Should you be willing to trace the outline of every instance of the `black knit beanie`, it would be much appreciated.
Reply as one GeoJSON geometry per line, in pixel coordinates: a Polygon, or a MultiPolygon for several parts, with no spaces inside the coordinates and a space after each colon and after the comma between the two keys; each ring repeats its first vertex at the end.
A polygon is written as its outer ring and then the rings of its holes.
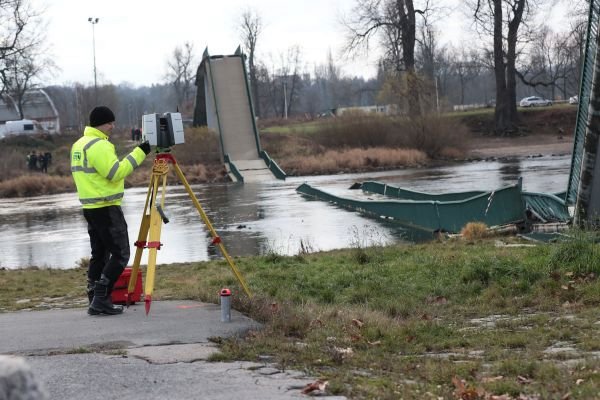
{"type": "Polygon", "coordinates": [[[91,112],[89,116],[90,126],[93,127],[97,127],[106,123],[115,122],[115,117],[112,111],[108,107],[104,106],[99,106],[94,108],[91,112]]]}

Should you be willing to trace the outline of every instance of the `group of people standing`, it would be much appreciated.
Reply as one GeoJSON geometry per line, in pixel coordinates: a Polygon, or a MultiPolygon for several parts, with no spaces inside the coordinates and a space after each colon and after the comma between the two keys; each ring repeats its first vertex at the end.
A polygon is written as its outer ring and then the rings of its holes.
{"type": "Polygon", "coordinates": [[[50,165],[52,160],[52,156],[50,152],[38,153],[34,150],[27,155],[27,166],[30,171],[37,171],[47,173],[47,170],[50,165]]]}

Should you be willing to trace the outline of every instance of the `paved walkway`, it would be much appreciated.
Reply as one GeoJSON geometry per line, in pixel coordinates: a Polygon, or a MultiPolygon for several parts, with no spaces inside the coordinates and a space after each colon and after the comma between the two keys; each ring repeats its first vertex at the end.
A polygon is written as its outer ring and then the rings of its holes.
{"type": "MultiPolygon", "coordinates": [[[[300,393],[302,388],[315,379],[293,371],[282,371],[270,365],[268,356],[260,362],[206,362],[206,358],[219,351],[209,338],[234,336],[251,329],[260,329],[260,324],[232,310],[232,322],[221,323],[219,305],[187,301],[154,301],[149,316],[145,315],[143,304],[134,305],[119,316],[88,316],[85,309],[30,311],[0,314],[0,354],[10,354],[24,357],[32,369],[35,377],[46,390],[49,399],[72,399],[101,400],[125,398],[129,400],[168,399],[287,399],[308,398],[300,393]]],[[[343,397],[325,396],[329,399],[343,399],[343,397]]]]}

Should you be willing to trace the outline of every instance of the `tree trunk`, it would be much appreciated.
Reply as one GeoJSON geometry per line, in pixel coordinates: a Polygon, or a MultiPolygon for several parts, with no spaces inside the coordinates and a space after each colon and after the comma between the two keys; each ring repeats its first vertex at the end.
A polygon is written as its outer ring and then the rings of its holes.
{"type": "Polygon", "coordinates": [[[518,36],[518,30],[521,23],[526,0],[517,0],[513,5],[513,18],[509,21],[507,37],[506,54],[504,54],[503,47],[503,9],[502,11],[503,0],[494,0],[494,65],[496,88],[495,131],[497,135],[510,135],[515,133],[518,129],[518,117],[516,99],[516,48],[518,36]]]}
{"type": "Polygon", "coordinates": [[[249,56],[249,68],[250,82],[253,100],[254,111],[256,117],[260,117],[261,113],[260,105],[259,92],[257,77],[256,71],[256,67],[254,63],[254,51],[252,48],[252,52],[249,56]]]}
{"type": "Polygon", "coordinates": [[[502,4],[502,0],[494,0],[494,24],[493,47],[494,69],[496,88],[496,103],[494,119],[495,123],[495,133],[502,136],[506,131],[509,122],[506,80],[506,72],[504,59],[502,27],[503,17],[502,4]]]}
{"type": "Polygon", "coordinates": [[[402,45],[404,67],[407,75],[407,96],[409,113],[409,117],[413,118],[421,116],[420,95],[420,89],[418,79],[415,68],[415,51],[416,29],[416,17],[412,0],[398,0],[397,6],[399,14],[402,33],[401,41],[402,45]]]}

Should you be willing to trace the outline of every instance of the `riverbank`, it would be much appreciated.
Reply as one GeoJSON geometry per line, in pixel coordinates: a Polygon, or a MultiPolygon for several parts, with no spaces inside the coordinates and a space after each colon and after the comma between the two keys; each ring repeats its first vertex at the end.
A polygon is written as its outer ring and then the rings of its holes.
{"type": "MultiPolygon", "coordinates": [[[[328,121],[321,132],[317,132],[319,125],[302,123],[284,126],[281,132],[268,127],[261,137],[263,146],[289,176],[297,176],[365,172],[417,167],[482,159],[535,157],[541,155],[563,155],[572,153],[572,135],[576,112],[575,107],[556,106],[548,109],[521,110],[520,134],[513,137],[498,137],[493,135],[493,110],[485,110],[475,113],[456,113],[423,123],[428,132],[436,132],[437,136],[421,139],[413,135],[400,134],[394,129],[408,129],[392,121],[382,122],[379,118],[366,120],[357,118],[340,122],[328,121]],[[420,148],[402,147],[412,145],[420,148]]],[[[0,161],[0,197],[24,197],[69,192],[75,190],[69,170],[69,148],[78,135],[59,135],[52,137],[16,137],[1,139],[5,156],[0,161]],[[52,151],[53,159],[47,174],[27,169],[25,158],[32,151],[52,151]]],[[[220,159],[218,138],[205,128],[195,128],[186,132],[186,146],[175,146],[173,151],[189,183],[194,184],[228,181],[228,177],[220,159]]],[[[150,165],[148,160],[126,180],[126,187],[145,187],[149,182],[150,165]]],[[[138,144],[128,139],[125,132],[118,132],[110,139],[115,142],[121,158],[138,144]]],[[[178,180],[173,176],[172,183],[178,180]]]]}
{"type": "MultiPolygon", "coordinates": [[[[551,398],[588,399],[597,397],[600,384],[600,342],[597,338],[598,317],[600,309],[600,261],[595,237],[573,231],[574,240],[550,245],[525,246],[515,239],[500,237],[482,240],[445,240],[419,245],[397,245],[386,247],[356,247],[346,250],[317,253],[302,252],[290,258],[273,253],[266,256],[236,258],[236,263],[255,296],[251,299],[246,298],[223,260],[159,266],[153,301],[185,299],[217,303],[219,289],[226,285],[234,291],[233,304],[235,309],[264,324],[263,329],[250,331],[244,337],[219,340],[221,352],[213,361],[247,360],[256,362],[267,359],[282,369],[299,370],[328,382],[326,392],[356,399],[387,398],[391,399],[456,398],[546,399],[551,398]]],[[[0,270],[0,312],[57,308],[81,307],[85,297],[85,269],[65,270],[0,270]]],[[[103,353],[101,348],[81,348],[78,352],[103,353]]]]}

